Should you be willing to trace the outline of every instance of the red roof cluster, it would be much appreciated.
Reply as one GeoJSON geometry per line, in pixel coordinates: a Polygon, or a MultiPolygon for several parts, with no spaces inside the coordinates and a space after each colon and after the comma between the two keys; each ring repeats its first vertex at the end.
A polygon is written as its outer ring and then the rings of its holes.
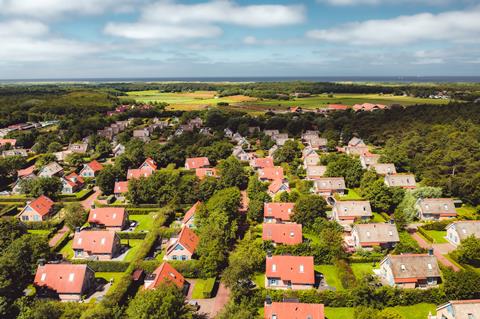
{"type": "Polygon", "coordinates": [[[267,218],[272,218],[279,219],[283,221],[289,221],[290,217],[293,213],[294,205],[296,204],[292,203],[264,203],[264,217],[267,218]]]}

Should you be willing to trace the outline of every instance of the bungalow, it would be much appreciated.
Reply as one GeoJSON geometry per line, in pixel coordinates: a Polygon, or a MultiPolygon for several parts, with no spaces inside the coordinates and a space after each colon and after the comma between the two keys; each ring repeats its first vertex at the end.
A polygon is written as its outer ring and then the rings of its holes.
{"type": "Polygon", "coordinates": [[[310,138],[307,142],[307,145],[316,150],[319,150],[326,151],[327,149],[328,142],[326,138],[316,137],[311,139],[310,138]]]}
{"type": "Polygon", "coordinates": [[[396,246],[399,241],[399,235],[395,224],[391,223],[373,223],[371,224],[354,224],[352,231],[352,237],[354,244],[355,248],[360,249],[365,249],[370,250],[374,247],[378,247],[390,249],[396,246]]]}
{"type": "Polygon", "coordinates": [[[185,164],[185,169],[191,170],[189,169],[192,169],[201,168],[210,166],[210,163],[208,158],[206,157],[200,157],[196,158],[187,158],[185,164]]]}
{"type": "Polygon", "coordinates": [[[349,109],[350,107],[348,105],[336,104],[330,104],[327,106],[327,110],[330,111],[344,111],[349,109]]]}
{"type": "Polygon", "coordinates": [[[280,223],[289,222],[295,205],[294,203],[264,203],[264,223],[280,223]]]}
{"type": "Polygon", "coordinates": [[[314,191],[318,194],[324,196],[330,196],[336,193],[343,195],[346,189],[344,177],[323,177],[318,179],[314,180],[314,191]]]}
{"type": "Polygon", "coordinates": [[[377,174],[382,175],[386,175],[397,174],[394,164],[388,163],[379,163],[371,165],[371,166],[377,174]]]}
{"type": "Polygon", "coordinates": [[[291,318],[300,319],[325,319],[325,312],[323,304],[304,303],[294,302],[271,302],[269,301],[265,303],[264,310],[264,319],[293,319],[291,318]]]}
{"type": "Polygon", "coordinates": [[[277,145],[273,145],[268,151],[268,156],[273,157],[273,156],[275,153],[279,148],[277,145]]]}
{"type": "Polygon", "coordinates": [[[280,224],[268,223],[264,223],[262,230],[262,239],[265,241],[271,241],[275,244],[294,245],[302,243],[302,225],[294,223],[280,224]]]}
{"type": "Polygon", "coordinates": [[[55,157],[57,161],[61,162],[65,162],[68,156],[69,156],[74,153],[70,150],[62,150],[64,151],[54,152],[53,154],[55,157]]]}
{"type": "Polygon", "coordinates": [[[126,227],[128,219],[128,214],[124,207],[102,207],[98,208],[91,209],[89,213],[88,222],[93,226],[115,231],[120,231],[126,227]]]}
{"type": "Polygon", "coordinates": [[[127,180],[136,179],[138,179],[142,177],[146,178],[152,175],[153,173],[153,171],[149,169],[128,169],[127,174],[127,180]]]}
{"type": "Polygon", "coordinates": [[[441,280],[441,274],[436,258],[431,251],[429,254],[417,254],[387,255],[380,263],[380,268],[377,272],[384,283],[391,286],[402,288],[426,288],[436,286],[441,280]]]}
{"type": "Polygon", "coordinates": [[[420,220],[442,220],[456,217],[457,215],[453,199],[449,198],[421,198],[416,201],[415,206],[416,211],[418,216],[420,220]]]}
{"type": "Polygon", "coordinates": [[[34,175],[35,165],[32,165],[28,167],[23,169],[17,170],[17,174],[18,178],[23,178],[29,176],[34,175]]]}
{"type": "Polygon", "coordinates": [[[147,290],[158,288],[161,284],[165,283],[169,283],[174,284],[183,291],[187,288],[188,289],[187,283],[185,279],[182,274],[177,271],[173,266],[166,262],[163,262],[160,266],[156,268],[152,274],[146,276],[144,284],[144,288],[147,290]]]}
{"type": "Polygon", "coordinates": [[[478,238],[480,238],[480,221],[476,220],[465,220],[459,221],[454,222],[446,227],[447,234],[446,239],[456,246],[462,242],[461,241],[471,236],[478,238]]]}
{"type": "Polygon", "coordinates": [[[317,130],[306,130],[306,131],[302,133],[301,138],[304,141],[306,141],[313,138],[319,137],[319,131],[317,130]]]}
{"type": "Polygon", "coordinates": [[[20,194],[24,193],[23,188],[23,183],[24,181],[36,178],[37,176],[32,172],[33,173],[20,177],[17,179],[12,187],[12,194],[20,194]]]}
{"type": "Polygon", "coordinates": [[[2,157],[7,158],[5,157],[17,156],[24,157],[28,157],[28,153],[26,149],[11,149],[9,150],[4,150],[2,153],[2,157]]]}
{"type": "Polygon", "coordinates": [[[117,157],[125,153],[126,148],[125,147],[123,144],[117,144],[113,149],[112,151],[115,158],[116,157],[117,157]]]}
{"type": "Polygon", "coordinates": [[[114,185],[114,195],[117,197],[121,197],[128,193],[128,181],[116,181],[114,185]]]}
{"type": "Polygon", "coordinates": [[[266,261],[265,288],[270,289],[291,289],[295,290],[308,289],[312,289],[315,283],[314,264],[314,259],[310,256],[267,256],[266,261]]]}
{"type": "Polygon", "coordinates": [[[79,232],[76,232],[73,239],[72,248],[74,252],[74,259],[110,260],[119,254],[121,247],[121,243],[120,238],[115,231],[107,230],[84,230],[79,232]]]}
{"type": "Polygon", "coordinates": [[[264,158],[254,158],[251,160],[250,161],[250,166],[255,169],[264,168],[269,168],[274,167],[273,157],[266,157],[264,158]]]}
{"type": "Polygon", "coordinates": [[[163,260],[191,260],[194,254],[199,242],[199,238],[191,229],[187,227],[183,227],[178,237],[171,239],[167,247],[166,253],[163,260]]]}
{"type": "Polygon", "coordinates": [[[293,140],[293,139],[288,137],[288,134],[284,133],[279,133],[281,134],[274,135],[272,138],[278,146],[282,146],[289,140],[293,140]]]}
{"type": "Polygon", "coordinates": [[[195,215],[196,214],[198,207],[202,204],[200,203],[202,202],[198,201],[186,212],[182,221],[182,227],[195,228],[195,221],[194,223],[195,215]]]}
{"type": "Polygon", "coordinates": [[[384,180],[386,185],[390,187],[400,187],[406,189],[412,189],[416,188],[416,184],[415,177],[413,174],[393,174],[389,175],[386,175],[384,180]]]}
{"type": "Polygon", "coordinates": [[[40,177],[45,177],[62,176],[64,172],[62,167],[57,163],[56,162],[52,162],[47,165],[46,165],[39,170],[38,175],[40,177]]]}
{"type": "Polygon", "coordinates": [[[230,138],[232,138],[234,134],[234,132],[229,128],[225,128],[224,131],[225,137],[230,138]]]}
{"type": "Polygon", "coordinates": [[[62,184],[62,193],[67,194],[72,194],[80,190],[84,185],[84,181],[82,177],[77,174],[77,173],[74,172],[70,174],[61,178],[62,184]]]}
{"type": "Polygon", "coordinates": [[[343,223],[348,223],[350,224],[356,221],[364,221],[368,220],[373,216],[371,207],[369,201],[336,201],[333,206],[332,213],[332,219],[338,222],[343,223]]]}
{"type": "Polygon", "coordinates": [[[96,176],[98,172],[102,170],[103,169],[103,165],[98,162],[99,161],[94,160],[89,163],[85,164],[84,165],[83,169],[80,172],[80,176],[85,177],[92,178],[96,176]]]}
{"type": "Polygon", "coordinates": [[[364,104],[354,104],[352,108],[355,112],[364,111],[370,112],[376,110],[382,110],[387,108],[387,106],[382,104],[362,103],[364,104]]]}
{"type": "Polygon", "coordinates": [[[140,170],[151,170],[152,172],[156,170],[157,170],[157,166],[154,160],[150,158],[147,158],[139,167],[140,170]]]}
{"type": "Polygon", "coordinates": [[[201,180],[202,180],[207,177],[218,177],[218,170],[215,168],[197,168],[195,171],[196,176],[201,180]]]}
{"type": "Polygon", "coordinates": [[[360,157],[360,161],[363,169],[367,169],[371,166],[378,163],[379,159],[380,159],[380,155],[368,152],[364,154],[361,154],[360,157]]]}
{"type": "Polygon", "coordinates": [[[348,146],[353,147],[355,147],[366,146],[366,145],[363,140],[357,137],[352,137],[348,143],[348,146]]]}
{"type": "Polygon", "coordinates": [[[313,153],[312,153],[303,157],[303,165],[306,169],[307,168],[310,166],[316,166],[318,165],[320,160],[320,156],[315,152],[313,153]]]}
{"type": "Polygon", "coordinates": [[[150,132],[148,129],[144,128],[145,129],[138,129],[133,131],[133,138],[135,138],[143,141],[144,142],[149,142],[150,140],[150,132]]]}
{"type": "Polygon", "coordinates": [[[427,319],[476,319],[480,318],[480,299],[474,299],[470,300],[458,300],[450,301],[437,307],[435,316],[430,313],[427,319]]]}
{"type": "Polygon", "coordinates": [[[306,167],[306,179],[309,180],[313,180],[318,179],[324,176],[325,173],[327,168],[326,166],[314,165],[316,166],[310,166],[306,167]]]}
{"type": "Polygon", "coordinates": [[[346,146],[345,149],[345,151],[347,155],[360,156],[369,153],[369,149],[368,146],[346,146]]]}
{"type": "Polygon", "coordinates": [[[86,153],[88,149],[88,143],[75,143],[69,145],[68,150],[74,153],[86,153]]]}
{"type": "Polygon", "coordinates": [[[283,168],[280,166],[276,166],[272,167],[268,167],[262,168],[258,170],[259,179],[262,181],[271,181],[280,179],[283,180],[284,178],[283,168]]]}
{"type": "Polygon", "coordinates": [[[37,268],[34,280],[34,285],[37,289],[37,296],[46,297],[58,296],[59,299],[63,301],[82,301],[82,296],[87,294],[94,289],[95,283],[95,273],[87,264],[46,264],[44,265],[39,265],[37,268]]]}
{"type": "Polygon", "coordinates": [[[285,182],[281,179],[275,179],[277,180],[273,180],[269,185],[267,189],[267,193],[272,197],[273,197],[279,193],[282,192],[290,192],[290,190],[288,182],[285,182]]]}
{"type": "Polygon", "coordinates": [[[43,195],[27,204],[17,217],[22,221],[43,221],[49,218],[53,212],[54,202],[49,198],[43,195]]]}

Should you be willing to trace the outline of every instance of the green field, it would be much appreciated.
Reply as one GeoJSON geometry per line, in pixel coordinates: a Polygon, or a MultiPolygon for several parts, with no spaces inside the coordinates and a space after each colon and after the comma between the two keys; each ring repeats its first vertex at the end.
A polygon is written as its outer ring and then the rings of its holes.
{"type": "Polygon", "coordinates": [[[339,277],[337,271],[336,267],[333,265],[317,265],[313,268],[318,272],[321,272],[324,276],[328,285],[332,287],[335,287],[337,291],[344,290],[339,277]]]}
{"type": "Polygon", "coordinates": [[[41,229],[35,230],[29,229],[28,232],[29,234],[42,235],[48,236],[51,232],[51,230],[45,230],[41,229]]]}
{"type": "Polygon", "coordinates": [[[428,234],[428,235],[434,239],[434,243],[447,243],[449,242],[445,239],[446,233],[446,231],[427,230],[424,231],[428,234]]]}
{"type": "Polygon", "coordinates": [[[372,263],[351,263],[350,265],[355,276],[358,280],[359,280],[366,276],[366,275],[370,275],[373,274],[373,269],[375,268],[372,263]]]}
{"type": "MultiPolygon", "coordinates": [[[[399,314],[405,319],[424,319],[428,317],[429,312],[435,313],[436,307],[434,304],[421,303],[416,305],[410,306],[400,306],[388,308],[388,309],[392,309],[399,314]]],[[[326,307],[325,309],[326,319],[354,319],[354,308],[348,308],[344,307],[340,308],[326,307]]]]}
{"type": "Polygon", "coordinates": [[[357,190],[353,189],[347,189],[347,193],[345,195],[341,195],[340,198],[340,200],[361,200],[362,198],[358,192],[357,190]]]}
{"type": "Polygon", "coordinates": [[[132,221],[137,221],[138,224],[135,229],[134,232],[148,231],[151,231],[153,224],[153,216],[152,214],[148,214],[146,215],[129,215],[129,220],[132,221]]]}
{"type": "Polygon", "coordinates": [[[460,217],[470,219],[475,219],[475,217],[477,217],[476,211],[478,210],[474,207],[465,205],[459,208],[456,208],[457,214],[458,212],[458,217],[460,217]]]}
{"type": "Polygon", "coordinates": [[[96,272],[95,275],[96,278],[102,278],[106,280],[108,283],[112,278],[114,283],[119,281],[119,279],[126,273],[120,272],[96,272]]]}
{"type": "Polygon", "coordinates": [[[203,299],[207,297],[205,294],[211,294],[212,291],[215,283],[216,278],[212,277],[214,278],[202,279],[195,279],[195,283],[193,289],[192,295],[192,299],[203,299]]]}

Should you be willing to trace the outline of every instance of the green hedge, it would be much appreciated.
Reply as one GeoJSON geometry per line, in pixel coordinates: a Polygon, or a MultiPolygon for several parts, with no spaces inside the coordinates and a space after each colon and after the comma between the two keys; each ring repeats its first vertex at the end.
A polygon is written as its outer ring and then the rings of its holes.
{"type": "Polygon", "coordinates": [[[36,230],[45,230],[54,229],[52,230],[57,231],[64,226],[64,222],[63,218],[58,220],[51,221],[53,220],[34,222],[23,222],[25,225],[27,229],[36,230]]]}
{"type": "Polygon", "coordinates": [[[423,227],[418,227],[418,232],[429,241],[432,243],[436,241],[427,233],[423,227]]]}
{"type": "Polygon", "coordinates": [[[23,197],[17,196],[19,197],[11,196],[7,196],[5,197],[0,197],[0,202],[9,202],[22,203],[26,203],[24,202],[34,199],[32,198],[23,197]]]}
{"type": "Polygon", "coordinates": [[[126,210],[129,214],[134,215],[147,215],[153,212],[159,211],[161,209],[159,208],[126,208],[126,210]]]}
{"type": "Polygon", "coordinates": [[[146,237],[147,233],[145,232],[137,232],[139,233],[131,232],[117,232],[117,236],[118,234],[121,239],[143,239],[146,237]]]}
{"type": "Polygon", "coordinates": [[[66,231],[68,232],[65,232],[61,239],[59,240],[55,246],[51,247],[51,251],[59,252],[68,242],[70,239],[69,234],[70,236],[70,231],[66,231]]]}
{"type": "Polygon", "coordinates": [[[385,257],[381,256],[370,256],[368,257],[351,257],[348,259],[350,263],[363,263],[378,262],[380,261],[385,257]]]}
{"type": "Polygon", "coordinates": [[[64,194],[60,195],[60,200],[64,202],[71,202],[80,201],[84,200],[94,193],[94,190],[92,189],[86,189],[74,194],[64,194]]]}
{"type": "Polygon", "coordinates": [[[14,216],[17,214],[18,210],[18,209],[17,205],[9,205],[2,207],[2,209],[0,211],[0,217],[5,216],[14,216]]]}
{"type": "Polygon", "coordinates": [[[125,272],[129,266],[130,262],[116,261],[101,261],[81,260],[73,260],[72,263],[77,264],[86,264],[96,272],[125,272]]]}
{"type": "Polygon", "coordinates": [[[418,228],[424,228],[422,229],[426,230],[445,231],[447,226],[453,222],[455,220],[444,220],[440,221],[437,221],[429,223],[426,224],[418,228]]]}

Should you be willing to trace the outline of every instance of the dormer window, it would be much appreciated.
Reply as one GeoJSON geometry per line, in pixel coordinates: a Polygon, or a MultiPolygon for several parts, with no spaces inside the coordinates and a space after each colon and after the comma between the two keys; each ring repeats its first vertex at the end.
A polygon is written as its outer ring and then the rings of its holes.
{"type": "Polygon", "coordinates": [[[367,237],[370,237],[370,232],[368,230],[366,233],[367,237]]]}
{"type": "Polygon", "coordinates": [[[446,210],[448,210],[448,205],[446,203],[444,206],[445,211],[446,210]]]}
{"type": "Polygon", "coordinates": [[[101,245],[104,245],[106,241],[105,237],[104,239],[103,237],[101,240],[101,245]]]}
{"type": "Polygon", "coordinates": [[[429,208],[429,205],[427,204],[426,203],[425,207],[428,211],[429,208]]]}
{"type": "Polygon", "coordinates": [[[389,236],[393,236],[393,232],[391,231],[389,231],[389,236]]]}
{"type": "Polygon", "coordinates": [[[69,282],[73,282],[74,280],[74,273],[70,273],[69,276],[69,280],[68,278],[69,282]]]}
{"type": "Polygon", "coordinates": [[[295,235],[295,234],[292,230],[290,233],[290,237],[292,237],[292,239],[295,235]]]}
{"type": "Polygon", "coordinates": [[[434,269],[432,268],[432,264],[428,263],[430,264],[427,265],[429,270],[430,270],[434,269]]]}
{"type": "Polygon", "coordinates": [[[115,219],[117,215],[118,214],[114,213],[112,218],[115,219]]]}
{"type": "Polygon", "coordinates": [[[304,265],[300,265],[299,268],[300,273],[304,273],[304,265]]]}
{"type": "Polygon", "coordinates": [[[41,275],[41,279],[40,279],[42,282],[45,281],[46,277],[46,273],[44,273],[41,275]]]}
{"type": "Polygon", "coordinates": [[[277,266],[276,268],[276,264],[272,264],[272,272],[276,272],[277,266]]]}
{"type": "Polygon", "coordinates": [[[404,271],[406,271],[406,269],[405,265],[402,264],[401,266],[401,270],[404,271]]]}

